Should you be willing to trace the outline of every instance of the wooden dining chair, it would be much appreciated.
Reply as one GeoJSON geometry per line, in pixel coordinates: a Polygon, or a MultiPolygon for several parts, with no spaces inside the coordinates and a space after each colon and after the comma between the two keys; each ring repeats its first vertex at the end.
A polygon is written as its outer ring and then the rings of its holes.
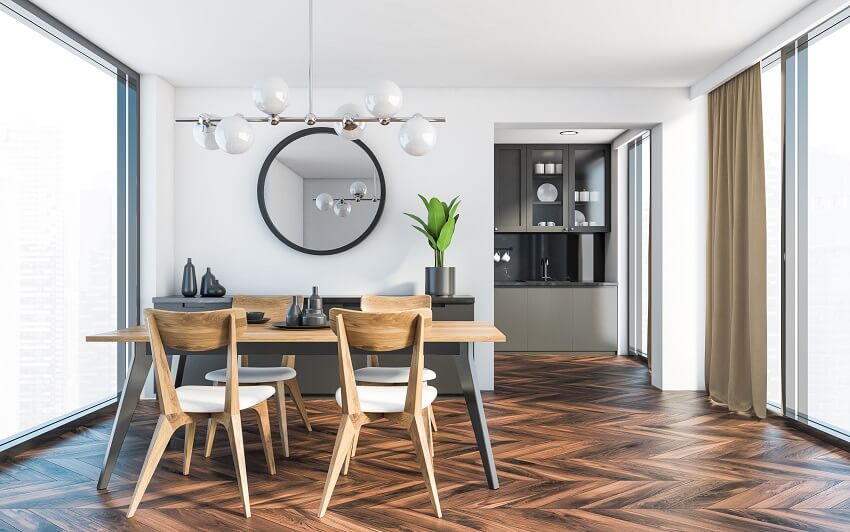
{"type": "MultiPolygon", "coordinates": [[[[267,384],[274,387],[276,391],[280,435],[282,442],[283,457],[290,457],[288,437],[288,424],[286,412],[285,389],[288,388],[294,403],[308,431],[313,431],[300,390],[295,369],[295,355],[283,354],[279,367],[248,367],[248,355],[241,355],[241,363],[238,374],[239,385],[267,384]]],[[[233,308],[241,308],[247,311],[263,311],[271,323],[285,321],[285,314],[291,302],[291,296],[266,296],[234,295],[232,302],[233,308]]],[[[210,418],[204,456],[209,457],[212,451],[216,430],[216,421],[210,418]]],[[[207,373],[205,378],[217,386],[225,381],[225,369],[219,369],[207,373]]]]}
{"type": "Polygon", "coordinates": [[[342,470],[349,462],[350,452],[356,433],[364,425],[384,418],[409,432],[434,512],[438,517],[442,516],[434,475],[433,462],[429,442],[430,426],[427,421],[427,408],[437,396],[437,389],[424,384],[422,376],[424,365],[424,338],[426,322],[432,318],[430,308],[394,313],[373,313],[335,308],[330,311],[331,325],[337,335],[340,387],[334,395],[342,410],[342,414],[319,508],[319,518],[326,513],[335,485],[342,470]],[[350,351],[351,347],[372,352],[387,352],[413,346],[407,386],[356,386],[350,351]]]}
{"type": "MultiPolygon", "coordinates": [[[[424,308],[431,309],[431,295],[392,296],[366,295],[361,297],[360,309],[365,312],[395,312],[424,308]]],[[[403,385],[408,382],[409,367],[381,367],[377,354],[370,354],[367,359],[367,367],[356,369],[354,373],[356,382],[372,385],[403,385]]],[[[428,405],[428,420],[434,433],[438,430],[432,405],[428,405]]],[[[436,373],[431,369],[423,368],[423,379],[426,383],[437,378],[436,373]]],[[[359,432],[351,449],[351,456],[355,457],[359,432]]]]}
{"type": "Polygon", "coordinates": [[[245,331],[247,323],[245,312],[239,308],[204,312],[176,312],[146,309],[145,316],[151,344],[160,415],[132,497],[127,516],[133,516],[171,437],[178,428],[185,426],[185,438],[183,475],[189,474],[194,435],[197,423],[213,419],[228,431],[240,495],[246,517],[250,517],[250,507],[241,423],[241,410],[250,408],[256,412],[269,473],[275,474],[270,427],[266,400],[276,392],[271,386],[239,386],[236,379],[237,367],[237,338],[245,331]],[[224,387],[198,386],[185,386],[174,388],[165,349],[186,352],[203,352],[227,346],[226,378],[224,387]]]}

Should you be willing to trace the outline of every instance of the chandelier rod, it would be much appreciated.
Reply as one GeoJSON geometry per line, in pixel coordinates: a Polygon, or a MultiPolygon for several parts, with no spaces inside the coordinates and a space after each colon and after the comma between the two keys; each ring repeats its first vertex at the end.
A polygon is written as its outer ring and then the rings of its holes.
{"type": "Polygon", "coordinates": [[[308,76],[308,116],[313,115],[313,0],[309,0],[308,7],[308,76]]]}
{"type": "MultiPolygon", "coordinates": [[[[220,122],[223,119],[204,115],[199,117],[189,118],[177,118],[174,122],[183,123],[200,123],[206,126],[220,122]]],[[[392,117],[388,119],[381,119],[374,117],[357,117],[356,122],[375,123],[382,123],[386,122],[401,123],[406,122],[415,117],[392,117]]],[[[272,123],[272,116],[264,116],[262,117],[243,117],[247,122],[260,123],[272,123]]],[[[315,117],[315,122],[320,123],[333,123],[340,122],[344,117],[337,117],[330,116],[326,117],[315,117]]],[[[276,120],[281,123],[288,122],[304,122],[304,117],[292,117],[278,116],[276,120]]],[[[446,123],[446,117],[422,117],[425,121],[436,123],[446,123]]]]}

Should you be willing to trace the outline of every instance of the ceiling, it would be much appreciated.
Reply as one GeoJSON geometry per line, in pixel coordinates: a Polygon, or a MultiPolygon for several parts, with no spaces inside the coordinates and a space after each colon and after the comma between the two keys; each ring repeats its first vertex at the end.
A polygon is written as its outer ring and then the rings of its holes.
{"type": "MultiPolygon", "coordinates": [[[[375,79],[392,79],[403,87],[536,87],[609,86],[688,87],[807,5],[811,0],[465,0],[323,0],[315,2],[315,78],[318,86],[360,87],[375,79]]],[[[37,4],[141,73],[156,73],[178,86],[245,87],[262,77],[278,73],[293,86],[304,86],[307,66],[307,0],[156,0],[134,1],[96,0],[35,0],[37,4]]]]}
{"type": "Polygon", "coordinates": [[[494,143],[513,144],[556,143],[583,144],[609,144],[627,130],[622,128],[616,129],[610,128],[606,129],[594,128],[518,128],[514,129],[501,127],[494,129],[494,143]],[[560,132],[566,130],[575,131],[577,135],[561,135],[560,132]]]}

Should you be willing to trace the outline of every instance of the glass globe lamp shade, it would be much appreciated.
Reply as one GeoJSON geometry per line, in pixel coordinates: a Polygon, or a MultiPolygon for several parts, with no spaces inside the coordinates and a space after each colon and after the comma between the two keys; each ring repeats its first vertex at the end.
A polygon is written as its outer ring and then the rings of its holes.
{"type": "Polygon", "coordinates": [[[254,138],[254,133],[249,123],[240,115],[234,115],[222,119],[218,124],[215,130],[215,139],[218,147],[230,154],[241,154],[248,150],[252,145],[254,138]]]}
{"type": "Polygon", "coordinates": [[[355,140],[360,138],[363,134],[367,124],[363,122],[358,122],[353,119],[360,117],[365,116],[365,112],[363,111],[362,107],[356,104],[345,104],[337,108],[336,115],[343,117],[343,120],[334,124],[334,129],[338,135],[349,140],[355,140]]]}
{"type": "Polygon", "coordinates": [[[367,192],[367,187],[365,183],[359,181],[355,181],[355,182],[351,184],[349,191],[351,195],[355,197],[358,200],[365,196],[367,192]]]}
{"type": "Polygon", "coordinates": [[[193,127],[193,137],[198,145],[208,150],[217,150],[218,146],[215,139],[215,133],[216,127],[215,125],[205,126],[197,122],[193,127]]]}
{"type": "Polygon", "coordinates": [[[321,193],[317,195],[315,202],[317,208],[321,211],[329,211],[333,206],[334,202],[333,198],[330,194],[326,193],[321,193]]]}
{"type": "Polygon", "coordinates": [[[378,119],[388,119],[395,115],[400,109],[403,101],[402,92],[399,86],[392,81],[388,80],[380,80],[370,84],[367,89],[366,106],[369,112],[378,119]]]}
{"type": "Polygon", "coordinates": [[[351,212],[352,209],[351,204],[343,201],[339,201],[334,204],[333,209],[335,215],[341,218],[347,217],[351,212]]]}
{"type": "Polygon", "coordinates": [[[270,115],[276,115],[282,113],[288,105],[288,84],[282,79],[278,77],[273,77],[258,81],[252,86],[252,96],[255,106],[261,111],[270,115]]]}
{"type": "Polygon", "coordinates": [[[420,156],[427,154],[435,147],[436,141],[436,130],[432,124],[423,118],[421,114],[415,114],[412,118],[404,123],[399,132],[399,141],[401,146],[404,151],[411,155],[420,156]]]}

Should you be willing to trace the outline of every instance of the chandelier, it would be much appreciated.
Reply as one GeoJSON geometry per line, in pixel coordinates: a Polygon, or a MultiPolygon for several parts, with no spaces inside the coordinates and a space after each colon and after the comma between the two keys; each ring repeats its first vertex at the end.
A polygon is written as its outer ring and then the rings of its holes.
{"type": "Polygon", "coordinates": [[[349,188],[349,194],[353,197],[346,197],[334,198],[331,194],[323,192],[317,195],[313,200],[317,208],[321,211],[329,211],[332,209],[335,215],[342,218],[346,217],[351,213],[352,207],[351,202],[358,203],[362,201],[369,201],[376,204],[381,198],[377,196],[368,197],[366,184],[361,181],[354,181],[349,188]]]}
{"type": "Polygon", "coordinates": [[[432,123],[446,121],[444,117],[426,117],[418,113],[408,117],[395,117],[402,104],[402,92],[398,85],[389,80],[375,81],[368,86],[365,104],[370,116],[359,105],[348,103],[339,107],[335,116],[319,117],[313,111],[313,0],[309,0],[308,22],[309,30],[309,50],[307,80],[308,90],[308,113],[303,117],[286,116],[282,115],[288,104],[288,85],[281,77],[272,77],[256,82],[252,88],[253,103],[265,116],[247,117],[240,114],[224,117],[203,112],[196,118],[180,118],[175,121],[194,123],[193,136],[196,142],[205,149],[213,150],[221,149],[230,154],[242,154],[250,148],[255,137],[250,123],[264,123],[274,125],[291,122],[303,122],[310,127],[320,123],[332,123],[338,135],[349,140],[360,139],[368,123],[377,123],[384,126],[394,123],[402,123],[399,133],[399,142],[403,150],[411,155],[421,156],[430,152],[436,144],[436,131],[432,123]]]}

